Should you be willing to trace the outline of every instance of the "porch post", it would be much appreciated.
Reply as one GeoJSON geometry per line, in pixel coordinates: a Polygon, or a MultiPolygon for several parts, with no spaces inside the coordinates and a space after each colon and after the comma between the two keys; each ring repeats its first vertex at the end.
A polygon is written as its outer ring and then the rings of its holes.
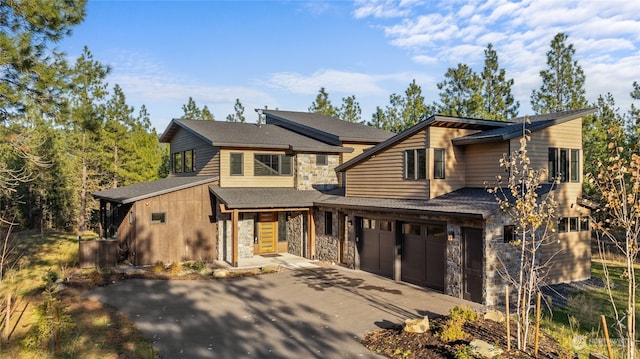
{"type": "Polygon", "coordinates": [[[238,230],[238,224],[239,214],[237,209],[234,209],[232,213],[232,266],[237,268],[238,264],[238,243],[239,239],[238,230]]]}
{"type": "Polygon", "coordinates": [[[313,207],[309,209],[308,213],[309,219],[308,224],[309,222],[309,230],[308,228],[309,236],[309,259],[315,259],[315,224],[314,213],[314,209],[313,207]]]}

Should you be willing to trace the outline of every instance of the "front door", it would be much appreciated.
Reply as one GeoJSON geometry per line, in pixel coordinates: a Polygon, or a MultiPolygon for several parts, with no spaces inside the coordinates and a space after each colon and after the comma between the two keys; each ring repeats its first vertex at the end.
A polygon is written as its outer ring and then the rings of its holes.
{"type": "Polygon", "coordinates": [[[277,218],[275,212],[259,212],[258,231],[258,241],[256,250],[258,254],[274,253],[277,240],[277,218]]]}
{"type": "Polygon", "coordinates": [[[483,255],[484,251],[483,244],[483,230],[479,228],[462,227],[462,234],[463,256],[463,263],[464,299],[470,300],[479,303],[483,303],[483,255]]]}

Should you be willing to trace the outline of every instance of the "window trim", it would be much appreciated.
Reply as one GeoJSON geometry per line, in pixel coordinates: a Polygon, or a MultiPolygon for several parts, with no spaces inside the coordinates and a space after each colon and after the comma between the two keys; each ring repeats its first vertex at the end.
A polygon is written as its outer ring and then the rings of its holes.
{"type": "Polygon", "coordinates": [[[293,176],[294,168],[293,170],[294,163],[293,159],[293,155],[282,154],[264,153],[254,153],[253,161],[254,160],[253,166],[254,170],[254,176],[264,177],[275,176],[293,176]],[[274,172],[278,173],[260,174],[256,174],[256,161],[257,161],[270,168],[274,172]],[[270,156],[269,164],[257,159],[258,156],[270,156]],[[289,172],[283,172],[284,157],[288,159],[288,166],[289,172]],[[270,165],[273,163],[273,158],[277,158],[277,170],[270,165]]]}
{"type": "Polygon", "coordinates": [[[503,228],[503,242],[506,243],[510,243],[515,242],[517,238],[515,225],[504,225],[503,228]]]}
{"type": "Polygon", "coordinates": [[[434,155],[433,156],[433,179],[446,179],[446,174],[445,170],[446,168],[446,150],[443,148],[434,148],[433,151],[434,155]]]}
{"type": "Polygon", "coordinates": [[[427,165],[426,161],[427,157],[425,148],[419,148],[415,149],[409,149],[404,151],[404,176],[403,176],[405,180],[423,180],[427,178],[427,165]]]}
{"type": "Polygon", "coordinates": [[[328,166],[328,155],[326,154],[316,154],[316,165],[319,166],[328,166]],[[322,159],[324,160],[321,160],[322,159]]]}
{"type": "Polygon", "coordinates": [[[183,152],[174,152],[172,155],[173,169],[173,173],[180,174],[178,173],[183,173],[184,161],[183,156],[184,158],[183,152]]]}
{"type": "Polygon", "coordinates": [[[324,234],[327,235],[332,236],[334,235],[333,230],[333,212],[331,211],[325,211],[324,214],[324,234]]]}
{"type": "Polygon", "coordinates": [[[580,156],[581,149],[570,148],[548,147],[548,181],[551,182],[559,181],[561,183],[581,183],[581,171],[580,156]]]}
{"type": "Polygon", "coordinates": [[[231,152],[229,158],[229,172],[230,176],[244,176],[244,153],[240,152],[231,152]],[[234,170],[234,159],[233,161],[234,156],[240,156],[239,162],[240,168],[239,167],[240,173],[234,173],[233,168],[234,170]]]}
{"type": "Polygon", "coordinates": [[[154,225],[155,224],[166,224],[166,212],[152,212],[150,218],[150,224],[154,225]],[[159,215],[162,217],[154,220],[154,216],[156,216],[159,215]]]}

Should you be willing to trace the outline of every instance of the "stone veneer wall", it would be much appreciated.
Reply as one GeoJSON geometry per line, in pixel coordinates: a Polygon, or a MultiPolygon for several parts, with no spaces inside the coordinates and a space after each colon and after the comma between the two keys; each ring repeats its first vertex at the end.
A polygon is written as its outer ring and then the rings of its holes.
{"type": "Polygon", "coordinates": [[[300,190],[312,190],[310,189],[326,190],[334,188],[338,186],[338,179],[334,169],[339,165],[340,155],[327,155],[328,165],[316,165],[316,154],[296,154],[296,168],[295,187],[300,190]]]}
{"type": "Polygon", "coordinates": [[[304,216],[306,216],[306,212],[288,212],[287,231],[288,253],[298,256],[303,257],[305,247],[303,242],[306,237],[306,233],[304,233],[304,216]]]}
{"type": "Polygon", "coordinates": [[[325,208],[320,208],[315,212],[316,234],[316,246],[315,250],[316,254],[316,259],[329,262],[339,262],[339,220],[338,211],[325,208]],[[325,212],[330,211],[332,214],[332,229],[331,233],[324,233],[325,227],[325,212]]]}
{"type": "MultiPolygon", "coordinates": [[[[239,229],[238,236],[239,241],[238,246],[238,259],[253,258],[253,245],[255,233],[255,213],[240,213],[238,225],[239,229]]],[[[231,218],[231,214],[227,213],[219,213],[217,222],[218,228],[217,234],[218,260],[223,260],[228,262],[232,262],[232,233],[231,229],[232,223],[231,218]]]]}

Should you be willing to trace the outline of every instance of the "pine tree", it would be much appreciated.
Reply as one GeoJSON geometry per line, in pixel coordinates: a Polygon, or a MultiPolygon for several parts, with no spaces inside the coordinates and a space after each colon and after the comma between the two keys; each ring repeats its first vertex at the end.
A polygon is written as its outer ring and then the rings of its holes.
{"type": "Polygon", "coordinates": [[[238,98],[237,97],[234,107],[235,114],[229,114],[227,117],[227,121],[230,122],[239,122],[244,123],[246,120],[244,113],[245,108],[244,107],[238,98]]]}
{"type": "Polygon", "coordinates": [[[329,95],[326,91],[324,87],[321,87],[317,96],[315,100],[312,104],[308,109],[309,112],[316,113],[320,113],[327,116],[335,117],[339,117],[339,112],[337,108],[332,105],[329,99],[329,95]]]}
{"type": "Polygon", "coordinates": [[[151,125],[150,116],[146,108],[143,104],[137,117],[133,117],[129,130],[129,134],[123,145],[122,163],[119,174],[123,186],[154,180],[160,178],[160,169],[163,164],[163,148],[160,144],[158,135],[151,125]]]}
{"type": "Polygon", "coordinates": [[[575,110],[587,107],[588,103],[585,97],[585,76],[581,67],[575,59],[574,61],[575,50],[572,44],[567,44],[568,35],[562,33],[558,33],[551,42],[551,48],[547,53],[547,68],[541,71],[542,84],[539,90],[532,90],[531,105],[534,113],[543,114],[568,110],[575,110]]]}
{"type": "Polygon", "coordinates": [[[453,116],[475,118],[481,118],[483,114],[482,81],[481,77],[477,74],[466,64],[458,64],[457,68],[449,68],[445,74],[445,79],[441,82],[437,84],[437,88],[441,91],[439,95],[441,103],[438,105],[440,113],[453,116]]]}
{"type": "Polygon", "coordinates": [[[483,73],[481,74],[482,82],[482,87],[483,107],[481,117],[485,119],[490,119],[506,121],[516,117],[518,113],[519,102],[515,101],[511,91],[514,81],[513,79],[506,79],[506,73],[505,69],[499,69],[498,55],[490,42],[484,52],[485,56],[483,73]]]}
{"type": "Polygon", "coordinates": [[[187,104],[182,106],[183,114],[182,119],[203,120],[207,120],[214,121],[215,119],[213,115],[210,111],[206,105],[201,109],[198,106],[193,98],[189,97],[187,104]]]}
{"type": "Polygon", "coordinates": [[[415,79],[409,84],[409,85],[405,92],[405,97],[403,101],[404,107],[402,111],[402,116],[403,122],[401,128],[398,130],[403,130],[411,127],[427,117],[430,113],[430,109],[425,104],[425,100],[422,94],[421,87],[417,85],[415,79]]]}
{"type": "Polygon", "coordinates": [[[122,158],[123,150],[127,150],[127,141],[130,141],[130,136],[133,123],[133,118],[132,116],[134,109],[126,103],[126,97],[120,86],[116,84],[113,89],[112,96],[106,104],[106,108],[105,121],[101,141],[104,147],[104,162],[102,172],[104,176],[100,185],[109,188],[118,188],[122,182],[122,158]]]}
{"type": "Polygon", "coordinates": [[[377,105],[376,110],[372,115],[372,116],[371,120],[366,124],[369,126],[376,127],[374,128],[384,129],[388,128],[388,127],[385,122],[386,121],[386,117],[383,109],[378,106],[377,105]]]}
{"type": "Polygon", "coordinates": [[[357,101],[355,95],[351,95],[342,99],[342,104],[339,111],[339,118],[345,121],[353,123],[361,123],[361,109],[360,105],[357,101]]]}

